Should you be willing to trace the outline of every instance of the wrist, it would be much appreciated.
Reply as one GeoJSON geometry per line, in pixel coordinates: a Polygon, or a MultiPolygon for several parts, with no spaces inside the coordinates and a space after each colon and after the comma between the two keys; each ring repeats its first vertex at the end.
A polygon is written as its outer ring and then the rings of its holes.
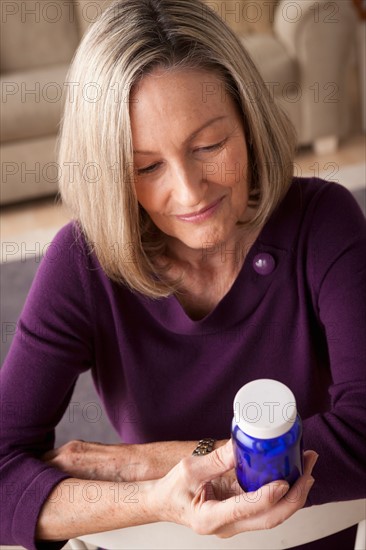
{"type": "Polygon", "coordinates": [[[220,440],[216,440],[213,447],[213,450],[215,450],[224,445],[228,442],[228,439],[224,439],[220,440]]]}
{"type": "Polygon", "coordinates": [[[183,458],[191,455],[197,443],[192,441],[169,441],[165,442],[158,442],[143,444],[129,445],[131,454],[130,461],[134,468],[133,471],[134,479],[147,480],[159,479],[163,477],[183,458]]]}
{"type": "Polygon", "coordinates": [[[143,523],[154,523],[167,520],[162,501],[159,480],[147,480],[139,483],[139,494],[138,499],[143,517],[143,523]]]}

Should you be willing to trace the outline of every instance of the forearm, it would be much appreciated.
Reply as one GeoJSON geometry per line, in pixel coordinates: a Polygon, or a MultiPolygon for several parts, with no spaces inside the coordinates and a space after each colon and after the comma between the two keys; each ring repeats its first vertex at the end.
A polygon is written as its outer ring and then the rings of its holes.
{"type": "MultiPolygon", "coordinates": [[[[143,480],[158,479],[165,475],[181,460],[186,457],[191,455],[193,451],[196,447],[198,442],[195,440],[193,441],[175,441],[157,442],[139,445],[130,445],[131,452],[135,465],[131,471],[135,477],[133,479],[143,480]]],[[[215,442],[215,449],[225,444],[227,440],[220,440],[215,442]]]]}
{"type": "Polygon", "coordinates": [[[125,483],[90,481],[74,478],[65,479],[56,486],[47,499],[41,510],[36,527],[36,539],[40,541],[50,540],[59,541],[94,532],[101,532],[160,521],[167,521],[185,525],[200,534],[214,534],[225,537],[247,530],[262,529],[277,525],[286,519],[304,505],[309,490],[313,482],[311,471],[316,459],[315,453],[309,452],[305,457],[305,471],[288,493],[289,497],[288,503],[283,497],[288,490],[288,484],[280,480],[268,485],[260,499],[248,500],[242,491],[223,485],[224,491],[217,495],[213,481],[221,481],[219,477],[233,469],[235,461],[231,442],[222,448],[200,458],[190,456],[184,459],[165,476],[159,480],[125,483]]]}
{"type": "Polygon", "coordinates": [[[36,529],[36,540],[63,540],[87,534],[154,522],[158,520],[152,495],[155,482],[147,482],[122,483],[103,481],[90,481],[74,478],[69,478],[58,484],[50,494],[40,513],[36,529]]]}
{"type": "MultiPolygon", "coordinates": [[[[177,441],[157,442],[145,444],[122,444],[108,445],[79,441],[72,441],[60,448],[51,451],[43,458],[51,465],[68,473],[72,476],[83,479],[121,482],[128,481],[158,479],[167,474],[182,458],[191,455],[197,444],[196,441],[177,441]]],[[[215,443],[215,448],[224,444],[227,440],[220,440],[215,443]]]]}

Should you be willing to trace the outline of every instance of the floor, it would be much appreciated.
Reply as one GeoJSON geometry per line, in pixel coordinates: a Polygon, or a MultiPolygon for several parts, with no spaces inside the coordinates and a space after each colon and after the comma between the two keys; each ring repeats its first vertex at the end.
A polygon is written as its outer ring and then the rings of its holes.
{"type": "MultiPolygon", "coordinates": [[[[6,257],[2,257],[1,261],[9,261],[19,259],[19,255],[30,254],[41,254],[43,249],[52,239],[57,230],[69,221],[69,217],[63,206],[53,198],[47,198],[22,204],[3,207],[0,223],[1,241],[9,246],[2,246],[2,252],[7,251],[6,257]]],[[[359,165],[366,162],[366,134],[355,136],[340,144],[339,149],[334,153],[318,156],[313,153],[311,148],[302,148],[295,157],[295,174],[299,176],[320,176],[338,182],[343,173],[343,179],[348,179],[344,168],[359,165]]],[[[361,181],[355,183],[359,186],[366,184],[366,175],[358,170],[358,180],[361,172],[361,181]]],[[[346,186],[348,181],[342,181],[346,186]]]]}

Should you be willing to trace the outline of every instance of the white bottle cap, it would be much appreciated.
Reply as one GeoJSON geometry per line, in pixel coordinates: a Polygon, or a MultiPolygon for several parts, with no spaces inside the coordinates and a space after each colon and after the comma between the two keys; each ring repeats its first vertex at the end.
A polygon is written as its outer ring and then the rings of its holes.
{"type": "Polygon", "coordinates": [[[254,438],[265,439],[269,439],[281,436],[291,429],[296,420],[297,415],[296,400],[291,390],[284,384],[275,380],[269,379],[257,379],[243,386],[237,393],[234,399],[234,421],[244,433],[254,438]]]}

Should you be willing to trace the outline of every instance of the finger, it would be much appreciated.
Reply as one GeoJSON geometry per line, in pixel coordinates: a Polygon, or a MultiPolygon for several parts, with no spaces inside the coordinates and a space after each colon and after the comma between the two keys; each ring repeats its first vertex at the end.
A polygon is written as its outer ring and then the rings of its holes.
{"type": "MultiPolygon", "coordinates": [[[[280,480],[270,483],[262,487],[255,492],[247,493],[240,489],[238,484],[234,484],[235,495],[221,502],[210,502],[209,510],[211,526],[215,528],[211,531],[222,536],[229,536],[247,530],[269,529],[283,522],[304,505],[313,482],[311,472],[317,459],[317,454],[313,451],[307,451],[304,455],[304,475],[300,477],[290,490],[287,482],[280,480]]],[[[229,441],[225,446],[215,452],[217,458],[213,458],[214,453],[205,457],[194,458],[195,462],[191,464],[197,479],[208,481],[222,474],[225,469],[231,469],[233,456],[232,448],[229,441]]],[[[204,506],[204,499],[199,503],[204,506]]]]}
{"type": "Polygon", "coordinates": [[[242,519],[241,514],[245,514],[246,518],[263,513],[273,507],[289,490],[289,484],[283,480],[277,480],[260,487],[257,491],[247,492],[236,489],[236,493],[234,497],[230,499],[231,503],[232,519],[237,520],[242,519]]]}
{"type": "Polygon", "coordinates": [[[275,499],[271,499],[270,505],[266,507],[263,501],[264,507],[263,513],[257,513],[260,507],[256,507],[256,513],[251,513],[245,518],[226,525],[217,534],[223,538],[230,537],[242,532],[256,530],[271,529],[281,524],[304,506],[309,492],[314,481],[306,476],[302,476],[286,494],[283,490],[281,496],[281,487],[275,495],[275,499]]]}
{"type": "Polygon", "coordinates": [[[305,475],[300,477],[283,498],[279,500],[279,501],[274,508],[261,516],[263,517],[250,518],[248,528],[253,529],[271,529],[282,523],[305,505],[309,493],[314,483],[314,478],[307,475],[305,475]]]}
{"type": "Polygon", "coordinates": [[[200,483],[210,481],[230,470],[235,466],[233,449],[231,439],[225,444],[207,455],[195,457],[189,457],[188,462],[190,473],[195,480],[200,483]]]}
{"type": "MultiPolygon", "coordinates": [[[[274,493],[268,504],[268,499],[263,499],[255,506],[244,520],[239,518],[240,513],[238,508],[235,515],[239,519],[234,523],[228,524],[221,529],[217,534],[224,538],[249,530],[256,530],[273,528],[287,519],[305,505],[309,493],[314,482],[314,478],[311,475],[313,469],[318,458],[317,452],[307,450],[304,454],[304,474],[300,477],[286,494],[285,488],[278,487],[278,493],[274,493]]],[[[246,493],[244,498],[248,500],[252,497],[255,501],[255,493],[246,493]]],[[[263,490],[266,487],[270,488],[272,484],[262,487],[263,490]]],[[[236,489],[238,495],[238,489],[236,489]]]]}
{"type": "Polygon", "coordinates": [[[288,484],[281,480],[267,485],[252,493],[245,493],[243,490],[241,495],[236,495],[221,501],[213,500],[207,500],[209,493],[211,483],[206,483],[197,495],[192,503],[196,509],[195,519],[199,520],[199,532],[202,534],[215,534],[220,536],[227,530],[231,530],[237,525],[241,526],[238,532],[247,530],[245,524],[251,516],[261,515],[261,513],[270,508],[283,497],[284,492],[288,491],[288,484]]]}
{"type": "Polygon", "coordinates": [[[247,529],[247,524],[251,517],[261,516],[273,507],[283,496],[287,492],[289,487],[287,482],[280,480],[266,485],[254,492],[246,493],[241,490],[241,494],[237,494],[221,502],[216,502],[214,506],[210,506],[209,511],[211,526],[214,526],[214,532],[220,536],[228,530],[231,532],[236,529],[240,532],[247,529]]]}
{"type": "Polygon", "coordinates": [[[308,450],[304,452],[304,475],[306,475],[310,476],[319,456],[315,451],[311,450],[308,450]]]}
{"type": "Polygon", "coordinates": [[[314,479],[311,475],[314,466],[317,460],[318,456],[314,451],[306,451],[304,454],[304,474],[298,478],[296,482],[292,486],[284,497],[284,498],[277,506],[279,516],[283,511],[286,515],[286,519],[296,511],[304,506],[314,481],[314,479]]]}

